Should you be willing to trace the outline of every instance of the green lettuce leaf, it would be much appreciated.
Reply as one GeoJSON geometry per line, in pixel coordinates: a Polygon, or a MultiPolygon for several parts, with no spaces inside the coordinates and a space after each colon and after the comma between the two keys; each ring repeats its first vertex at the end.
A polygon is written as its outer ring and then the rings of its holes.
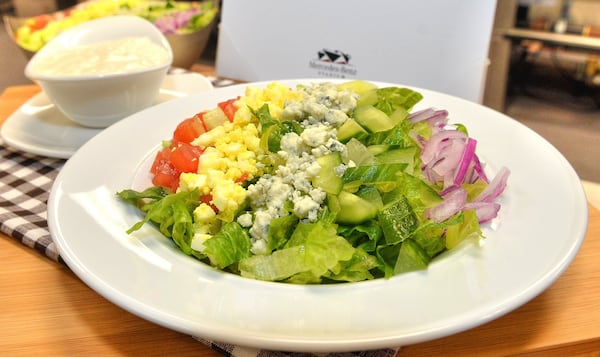
{"type": "Polygon", "coordinates": [[[250,108],[251,112],[257,117],[261,126],[262,142],[266,142],[266,148],[270,151],[275,153],[281,150],[280,142],[282,137],[286,134],[292,132],[299,134],[304,130],[301,124],[294,120],[279,121],[271,116],[268,105],[266,103],[256,110],[250,108]]]}
{"type": "Polygon", "coordinates": [[[372,273],[373,269],[378,268],[380,265],[376,257],[368,254],[361,249],[357,249],[351,259],[347,261],[340,262],[325,276],[328,280],[332,280],[336,282],[354,282],[373,279],[375,277],[372,273]]]}
{"type": "Polygon", "coordinates": [[[355,247],[360,248],[367,252],[374,252],[377,246],[383,237],[383,232],[378,222],[374,220],[371,220],[359,225],[340,225],[337,230],[338,234],[345,238],[355,247]]]}
{"type": "Polygon", "coordinates": [[[402,148],[416,147],[416,144],[413,138],[409,134],[414,128],[413,124],[408,121],[404,121],[387,130],[370,134],[365,140],[366,144],[370,146],[373,145],[393,145],[402,148]]]}
{"type": "Polygon", "coordinates": [[[408,88],[392,87],[385,88],[381,88],[377,89],[378,100],[374,106],[378,109],[384,112],[389,116],[399,107],[408,111],[424,97],[421,94],[408,88]]]}
{"type": "Polygon", "coordinates": [[[413,271],[426,269],[431,259],[416,242],[410,239],[403,242],[401,245],[396,263],[394,267],[394,274],[398,274],[413,271]]]}
{"type": "Polygon", "coordinates": [[[464,240],[470,237],[484,238],[475,210],[466,210],[462,212],[463,217],[461,221],[447,227],[445,234],[446,249],[451,249],[455,247],[464,240]]]}
{"type": "Polygon", "coordinates": [[[386,204],[397,201],[401,196],[407,199],[414,212],[420,220],[423,220],[423,214],[426,209],[442,202],[442,199],[438,192],[428,183],[421,178],[405,173],[398,173],[397,178],[397,184],[393,190],[386,192],[382,195],[383,202],[386,204]]]}
{"type": "Polygon", "coordinates": [[[269,255],[257,255],[249,257],[240,261],[239,265],[240,275],[260,280],[275,281],[284,281],[288,278],[288,282],[301,283],[314,283],[336,266],[341,261],[347,261],[352,258],[356,250],[351,244],[342,237],[337,235],[335,225],[328,224],[318,221],[314,223],[300,222],[288,242],[283,249],[278,250],[269,255]]]}
{"type": "Polygon", "coordinates": [[[117,193],[117,196],[125,201],[138,207],[145,213],[145,218],[130,228],[126,233],[131,233],[139,229],[146,223],[151,222],[156,224],[162,234],[171,239],[178,245],[185,254],[192,255],[191,241],[194,235],[193,216],[193,211],[200,203],[199,199],[200,195],[199,191],[195,190],[187,192],[170,193],[158,187],[154,187],[141,192],[137,192],[133,190],[125,190],[117,193]]]}
{"type": "Polygon", "coordinates": [[[201,252],[208,257],[212,265],[221,269],[228,267],[252,255],[251,250],[252,244],[248,234],[237,222],[230,222],[221,227],[220,231],[208,240],[204,242],[204,250],[201,252]]]}
{"type": "Polygon", "coordinates": [[[367,184],[387,185],[392,184],[394,186],[398,179],[398,174],[409,165],[401,163],[402,164],[387,164],[351,167],[347,169],[342,177],[344,184],[349,184],[352,186],[369,185],[367,184]]]}
{"type": "Polygon", "coordinates": [[[394,274],[394,269],[399,255],[399,251],[402,244],[394,244],[390,245],[379,245],[376,249],[376,256],[380,263],[380,268],[383,273],[385,278],[391,278],[394,274]]]}
{"type": "Polygon", "coordinates": [[[271,220],[269,227],[268,236],[267,251],[270,252],[282,248],[286,244],[288,240],[291,236],[296,226],[299,221],[299,218],[293,214],[289,214],[284,216],[276,218],[271,220]]]}

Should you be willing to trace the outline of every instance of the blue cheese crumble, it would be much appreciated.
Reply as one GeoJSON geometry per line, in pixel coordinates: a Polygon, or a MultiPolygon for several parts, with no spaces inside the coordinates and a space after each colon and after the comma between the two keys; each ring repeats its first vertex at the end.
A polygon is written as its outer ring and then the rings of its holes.
{"type": "MultiPolygon", "coordinates": [[[[322,205],[326,198],[326,193],[318,187],[313,187],[312,181],[319,173],[321,168],[315,158],[334,152],[345,152],[345,145],[337,139],[337,128],[348,120],[348,114],[356,107],[357,95],[351,92],[339,89],[336,85],[329,83],[320,83],[296,88],[302,94],[296,99],[286,101],[281,112],[281,120],[294,120],[300,123],[303,129],[301,135],[291,132],[282,136],[280,144],[281,150],[276,153],[280,165],[270,174],[263,174],[257,182],[248,186],[247,195],[252,212],[243,213],[236,221],[242,226],[248,228],[253,243],[252,250],[253,254],[267,254],[268,232],[271,220],[288,214],[289,208],[300,219],[310,222],[316,221],[322,205]]],[[[339,176],[343,175],[346,165],[340,165],[335,171],[339,176]]]]}

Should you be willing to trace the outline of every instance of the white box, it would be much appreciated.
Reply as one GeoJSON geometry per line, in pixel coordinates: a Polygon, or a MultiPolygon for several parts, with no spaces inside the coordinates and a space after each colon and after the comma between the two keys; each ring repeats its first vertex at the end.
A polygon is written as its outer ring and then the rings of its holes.
{"type": "Polygon", "coordinates": [[[371,80],[389,82],[436,90],[477,102],[482,100],[488,52],[494,16],[496,1],[484,0],[293,0],[223,0],[216,61],[216,71],[219,76],[246,81],[257,81],[299,78],[320,78],[324,77],[371,80]]]}

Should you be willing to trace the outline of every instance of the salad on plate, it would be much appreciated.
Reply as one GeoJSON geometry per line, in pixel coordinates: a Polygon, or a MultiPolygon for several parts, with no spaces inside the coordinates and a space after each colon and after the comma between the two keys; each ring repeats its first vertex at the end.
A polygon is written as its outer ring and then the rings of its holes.
{"type": "Polygon", "coordinates": [[[80,3],[69,9],[51,14],[44,14],[27,18],[22,25],[15,30],[15,40],[19,46],[29,51],[36,52],[57,35],[63,31],[84,22],[104,17],[118,15],[132,15],[141,17],[153,23],[164,35],[183,34],[190,33],[205,28],[217,17],[218,9],[212,1],[176,1],[170,0],[166,1],[148,0],[93,0],[80,3]]]}
{"type": "Polygon", "coordinates": [[[500,209],[499,198],[507,185],[509,170],[503,166],[490,178],[476,152],[477,142],[463,125],[449,122],[449,113],[443,109],[428,108],[416,111],[412,108],[423,98],[419,92],[403,87],[379,87],[369,82],[356,80],[337,83],[323,82],[302,84],[292,88],[274,81],[263,87],[248,86],[243,96],[231,98],[181,121],[158,151],[151,166],[152,186],[140,190],[124,189],[116,194],[120,199],[139,208],[144,217],[127,231],[133,233],[147,223],[153,224],[183,252],[219,269],[257,280],[302,284],[323,284],[362,281],[425,269],[434,258],[464,241],[484,238],[481,226],[496,218],[500,209]]]}

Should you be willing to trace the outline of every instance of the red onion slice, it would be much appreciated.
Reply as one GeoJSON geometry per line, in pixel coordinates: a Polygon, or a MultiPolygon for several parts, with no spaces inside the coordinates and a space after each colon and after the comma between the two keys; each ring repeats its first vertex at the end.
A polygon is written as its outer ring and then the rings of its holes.
{"type": "Polygon", "coordinates": [[[476,145],[477,141],[471,138],[468,138],[462,154],[458,168],[454,177],[454,185],[461,185],[464,181],[467,171],[474,157],[476,145]]]}
{"type": "Polygon", "coordinates": [[[435,222],[441,222],[451,217],[463,209],[466,203],[467,197],[467,192],[463,188],[457,187],[455,189],[451,190],[443,197],[444,199],[441,203],[433,207],[426,210],[426,216],[430,219],[435,222]]]}
{"type": "Polygon", "coordinates": [[[475,154],[473,159],[475,164],[474,168],[477,174],[484,182],[489,183],[489,180],[484,171],[483,166],[479,159],[477,155],[475,154]]]}
{"type": "Polygon", "coordinates": [[[464,210],[474,209],[480,223],[488,222],[497,216],[500,207],[499,203],[494,202],[504,191],[510,171],[503,166],[491,182],[486,175],[483,166],[476,153],[477,141],[461,131],[447,127],[448,112],[444,110],[436,110],[429,108],[410,115],[409,120],[414,123],[426,120],[432,129],[432,134],[428,141],[418,136],[418,142],[422,145],[421,156],[423,176],[430,182],[434,184],[443,183],[443,188],[440,194],[443,198],[443,202],[425,211],[427,218],[435,222],[441,222],[464,210]],[[461,185],[475,182],[482,179],[488,185],[473,202],[467,202],[467,192],[461,185]]]}
{"type": "Polygon", "coordinates": [[[471,209],[475,210],[479,223],[485,223],[490,221],[496,217],[501,207],[499,203],[491,202],[472,202],[465,204],[464,209],[465,210],[471,209]]]}
{"type": "Polygon", "coordinates": [[[500,196],[505,189],[510,172],[506,167],[502,167],[494,178],[482,192],[476,197],[474,201],[481,202],[491,202],[500,196]]]}
{"type": "Polygon", "coordinates": [[[432,108],[427,108],[410,114],[408,118],[412,123],[416,123],[420,121],[425,120],[432,116],[434,114],[435,110],[432,108]]]}
{"type": "Polygon", "coordinates": [[[467,137],[465,133],[455,130],[445,130],[436,133],[432,135],[425,145],[421,154],[421,159],[425,165],[427,164],[435,158],[440,156],[440,152],[444,149],[443,148],[450,144],[448,141],[450,140],[457,139],[465,140],[467,137]]]}
{"type": "Polygon", "coordinates": [[[422,121],[427,120],[429,125],[435,128],[441,128],[447,124],[448,120],[448,110],[435,110],[432,108],[426,108],[428,109],[421,110],[414,113],[410,114],[408,118],[412,123],[416,123],[422,121]]]}

